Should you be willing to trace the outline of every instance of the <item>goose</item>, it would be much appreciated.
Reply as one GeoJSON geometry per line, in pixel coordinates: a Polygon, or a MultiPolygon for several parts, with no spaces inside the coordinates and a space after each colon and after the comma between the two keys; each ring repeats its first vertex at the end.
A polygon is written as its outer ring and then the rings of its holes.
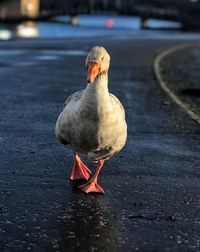
{"type": "Polygon", "coordinates": [[[108,159],[119,152],[125,145],[127,137],[127,126],[125,118],[125,111],[121,103],[118,98],[109,92],[108,87],[108,73],[110,62],[110,56],[104,47],[96,46],[91,49],[86,58],[87,78],[87,84],[86,88],[71,95],[65,102],[64,107],[57,120],[55,128],[55,134],[58,140],[68,148],[74,151],[74,163],[71,174],[70,179],[75,180],[83,179],[89,181],[78,187],[85,193],[95,192],[100,193],[104,193],[104,191],[97,181],[99,173],[106,159],[108,159]],[[97,163],[96,171],[93,177],[89,180],[91,172],[90,170],[82,161],[79,154],[85,154],[93,161],[97,163]]]}

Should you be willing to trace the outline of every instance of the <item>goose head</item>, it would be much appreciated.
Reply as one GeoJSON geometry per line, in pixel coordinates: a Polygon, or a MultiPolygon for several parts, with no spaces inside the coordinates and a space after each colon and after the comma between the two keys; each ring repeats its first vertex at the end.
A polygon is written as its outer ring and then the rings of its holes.
{"type": "Polygon", "coordinates": [[[104,47],[95,46],[95,47],[91,49],[87,56],[86,61],[86,66],[88,70],[87,81],[87,83],[92,84],[98,75],[102,73],[103,72],[107,72],[109,68],[110,61],[110,57],[108,53],[104,47]]]}

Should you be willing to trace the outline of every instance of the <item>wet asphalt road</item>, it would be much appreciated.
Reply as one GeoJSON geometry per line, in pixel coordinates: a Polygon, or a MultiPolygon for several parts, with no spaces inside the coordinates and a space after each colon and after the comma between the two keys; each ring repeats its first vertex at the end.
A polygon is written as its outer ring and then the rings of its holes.
{"type": "MultiPolygon", "coordinates": [[[[200,199],[199,192],[200,164],[199,151],[200,129],[198,124],[190,119],[186,113],[169,99],[159,85],[154,75],[153,62],[159,52],[183,41],[132,39],[88,39],[72,39],[25,41],[13,41],[1,43],[0,47],[4,53],[0,59],[0,112],[1,116],[0,127],[0,188],[1,192],[0,209],[0,251],[143,251],[200,251],[200,199]],[[96,44],[105,46],[111,54],[110,82],[109,89],[120,98],[126,109],[128,128],[128,138],[126,146],[121,152],[106,163],[99,177],[99,182],[105,191],[105,195],[86,195],[77,189],[75,185],[68,180],[73,163],[73,154],[57,142],[54,135],[54,124],[66,98],[72,93],[83,88],[85,84],[86,74],[84,65],[85,53],[96,44]],[[82,51],[69,53],[70,49],[82,51]]],[[[95,167],[90,161],[85,161],[94,172],[95,167]]]]}

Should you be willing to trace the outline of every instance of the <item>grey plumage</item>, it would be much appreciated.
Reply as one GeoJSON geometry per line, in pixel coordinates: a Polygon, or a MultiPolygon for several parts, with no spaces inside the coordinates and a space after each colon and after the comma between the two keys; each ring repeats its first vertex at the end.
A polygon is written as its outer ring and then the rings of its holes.
{"type": "Polygon", "coordinates": [[[125,118],[125,111],[119,99],[108,91],[108,75],[107,75],[109,64],[109,56],[105,50],[97,48],[97,53],[94,49],[93,55],[91,51],[87,58],[97,57],[97,60],[104,58],[104,61],[100,61],[101,67],[101,71],[92,84],[88,84],[85,89],[73,94],[66,100],[63,110],[59,116],[56,125],[55,132],[59,141],[75,151],[86,154],[90,158],[93,160],[106,159],[119,152],[125,144],[127,135],[127,128],[125,118]]]}

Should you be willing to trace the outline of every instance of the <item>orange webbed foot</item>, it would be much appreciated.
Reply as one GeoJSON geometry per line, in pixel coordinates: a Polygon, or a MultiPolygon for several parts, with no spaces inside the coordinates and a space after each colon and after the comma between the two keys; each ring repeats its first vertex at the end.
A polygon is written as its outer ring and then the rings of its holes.
{"type": "Polygon", "coordinates": [[[97,182],[98,175],[104,163],[104,160],[99,160],[98,163],[98,165],[95,173],[93,177],[86,183],[78,187],[84,192],[87,193],[93,192],[100,193],[104,193],[104,191],[101,187],[97,182]]]}
{"type": "Polygon", "coordinates": [[[81,179],[88,180],[90,176],[91,172],[89,168],[83,163],[77,154],[76,153],[75,158],[74,164],[70,178],[70,180],[79,180],[81,179]]]}
{"type": "Polygon", "coordinates": [[[104,193],[104,191],[100,185],[95,181],[89,180],[91,181],[89,181],[86,183],[78,187],[84,192],[87,193],[93,192],[100,193],[104,193]]]}

